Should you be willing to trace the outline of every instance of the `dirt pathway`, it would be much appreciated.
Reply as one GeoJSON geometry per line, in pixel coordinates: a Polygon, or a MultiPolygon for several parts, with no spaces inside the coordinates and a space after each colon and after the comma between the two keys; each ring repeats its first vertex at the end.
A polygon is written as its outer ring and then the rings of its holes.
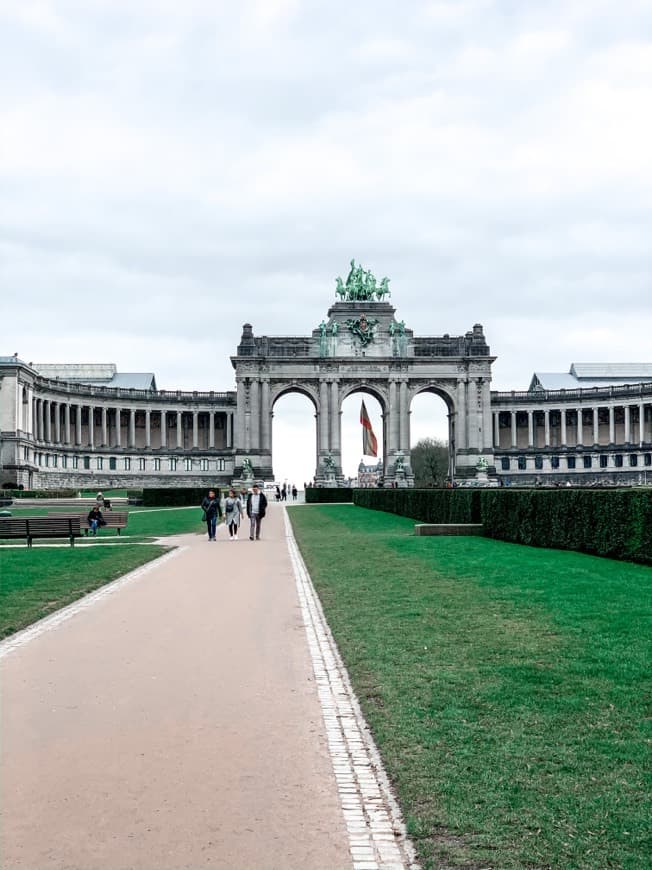
{"type": "Polygon", "coordinates": [[[344,823],[285,540],[281,510],[272,507],[263,525],[264,540],[228,542],[222,527],[216,544],[196,535],[178,538],[185,549],[2,659],[1,784],[2,833],[1,860],[3,870],[104,870],[180,870],[186,868],[227,868],[231,870],[337,870],[352,867],[344,823]]]}

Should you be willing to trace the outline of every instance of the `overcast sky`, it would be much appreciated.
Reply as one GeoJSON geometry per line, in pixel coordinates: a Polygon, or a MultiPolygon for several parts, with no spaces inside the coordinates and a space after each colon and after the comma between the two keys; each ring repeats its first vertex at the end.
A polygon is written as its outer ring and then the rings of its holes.
{"type": "MultiPolygon", "coordinates": [[[[334,300],[335,276],[345,277],[352,257],[379,276],[389,275],[397,316],[419,335],[462,334],[480,321],[494,355],[494,389],[525,389],[533,371],[567,371],[573,361],[650,362],[652,352],[652,0],[434,0],[427,2],[257,0],[223,3],[198,0],[0,0],[0,268],[3,353],[38,362],[115,362],[120,371],[154,371],[160,388],[234,390],[231,356],[247,321],[258,335],[310,334],[334,300]]],[[[314,473],[314,427],[312,406],[288,398],[277,406],[274,425],[276,477],[304,479],[314,473]]],[[[443,406],[434,400],[413,410],[413,435],[439,434],[443,406]]],[[[348,473],[358,465],[360,440],[357,423],[344,448],[348,473]]],[[[357,417],[359,400],[348,400],[344,421],[357,417]]],[[[368,401],[376,430],[380,424],[373,400],[368,401]]]]}

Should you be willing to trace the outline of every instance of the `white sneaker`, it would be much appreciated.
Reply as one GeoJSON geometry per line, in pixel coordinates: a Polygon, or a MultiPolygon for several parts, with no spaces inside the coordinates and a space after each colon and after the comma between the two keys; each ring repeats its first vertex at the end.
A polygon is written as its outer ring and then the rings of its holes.
{"type": "Polygon", "coordinates": [[[236,534],[233,539],[237,541],[238,539],[238,535],[236,534]]]}
{"type": "Polygon", "coordinates": [[[233,541],[234,539],[235,538],[231,535],[229,538],[230,541],[233,541]]]}

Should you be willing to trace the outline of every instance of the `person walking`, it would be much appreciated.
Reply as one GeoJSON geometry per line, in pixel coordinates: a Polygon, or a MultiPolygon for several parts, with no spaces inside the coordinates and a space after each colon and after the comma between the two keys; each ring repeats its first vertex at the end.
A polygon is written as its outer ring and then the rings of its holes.
{"type": "Polygon", "coordinates": [[[259,540],[260,536],[261,522],[265,515],[267,504],[266,496],[260,490],[258,484],[254,484],[252,488],[252,492],[247,495],[246,511],[250,521],[250,540],[259,540]]]}
{"type": "Polygon", "coordinates": [[[201,507],[204,513],[204,518],[207,524],[208,536],[209,541],[216,541],[216,530],[218,519],[222,517],[222,510],[219,498],[217,498],[214,490],[209,490],[208,495],[203,499],[201,507]]]}
{"type": "Polygon", "coordinates": [[[294,485],[293,483],[291,492],[293,501],[296,501],[297,499],[298,492],[297,488],[295,484],[294,485]]]}
{"type": "Polygon", "coordinates": [[[286,501],[287,497],[287,487],[285,483],[284,483],[281,490],[281,501],[286,501]]]}
{"type": "Polygon", "coordinates": [[[227,525],[229,533],[229,541],[238,540],[238,530],[243,511],[243,506],[241,500],[234,489],[230,489],[224,505],[225,524],[227,525]]]}

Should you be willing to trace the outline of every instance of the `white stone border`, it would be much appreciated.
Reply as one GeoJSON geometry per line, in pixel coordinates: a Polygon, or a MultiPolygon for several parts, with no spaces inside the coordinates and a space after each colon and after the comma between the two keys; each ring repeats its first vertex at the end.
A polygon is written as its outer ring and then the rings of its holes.
{"type": "Polygon", "coordinates": [[[325,725],[328,743],[348,834],[354,870],[419,870],[413,845],[407,836],[400,809],[394,797],[378,751],[361,711],[309,575],[298,549],[287,512],[284,508],[285,528],[288,548],[292,564],[325,725]]]}
{"type": "Polygon", "coordinates": [[[166,561],[177,556],[188,547],[181,546],[143,565],[107,584],[102,586],[50,615],[45,617],[32,625],[0,642],[0,659],[13,652],[43,634],[54,629],[78,613],[93,606],[100,600],[118,591],[127,584],[132,582],[151,570],[166,561]]]}

